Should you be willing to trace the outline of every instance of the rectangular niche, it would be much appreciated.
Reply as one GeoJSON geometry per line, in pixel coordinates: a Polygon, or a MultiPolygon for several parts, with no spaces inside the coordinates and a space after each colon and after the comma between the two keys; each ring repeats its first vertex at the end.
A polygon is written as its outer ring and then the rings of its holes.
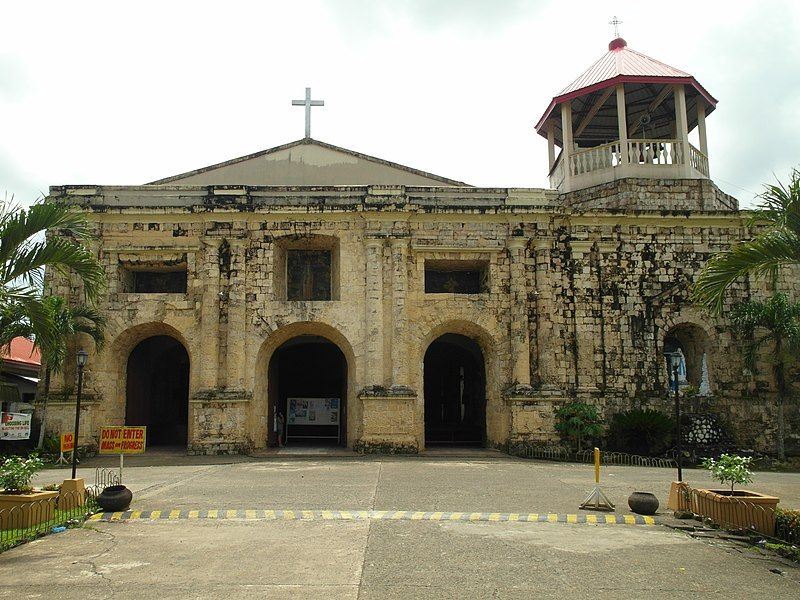
{"type": "Polygon", "coordinates": [[[336,237],[320,235],[290,236],[276,241],[275,264],[275,287],[278,299],[292,301],[324,301],[339,300],[339,241],[336,237]]]}
{"type": "Polygon", "coordinates": [[[477,294],[489,292],[488,269],[489,263],[485,260],[467,260],[425,259],[425,293],[477,294]]]}
{"type": "Polygon", "coordinates": [[[184,259],[180,261],[120,262],[120,279],[121,291],[125,293],[142,293],[146,294],[163,293],[187,293],[188,275],[187,261],[184,259]]]}

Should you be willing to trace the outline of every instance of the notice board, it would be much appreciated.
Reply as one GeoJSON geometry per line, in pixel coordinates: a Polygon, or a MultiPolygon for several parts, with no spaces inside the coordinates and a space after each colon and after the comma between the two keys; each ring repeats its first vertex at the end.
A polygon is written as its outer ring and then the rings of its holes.
{"type": "Polygon", "coordinates": [[[289,425],[320,426],[334,426],[338,427],[340,423],[340,398],[288,398],[287,422],[289,425]]]}

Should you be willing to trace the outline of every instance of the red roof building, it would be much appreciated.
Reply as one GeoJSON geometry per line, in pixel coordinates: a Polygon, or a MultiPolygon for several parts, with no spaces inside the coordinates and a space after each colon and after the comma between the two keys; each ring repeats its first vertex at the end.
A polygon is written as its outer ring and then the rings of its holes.
{"type": "Polygon", "coordinates": [[[683,178],[709,178],[705,118],[716,106],[717,100],[691,75],[629,48],[621,37],[611,41],[606,53],[554,97],[536,126],[537,132],[548,139],[550,164],[551,187],[563,191],[580,189],[626,177],[683,178]],[[699,132],[699,149],[689,144],[688,135],[696,127],[699,132]],[[555,157],[555,145],[562,148],[561,156],[555,157]]]}

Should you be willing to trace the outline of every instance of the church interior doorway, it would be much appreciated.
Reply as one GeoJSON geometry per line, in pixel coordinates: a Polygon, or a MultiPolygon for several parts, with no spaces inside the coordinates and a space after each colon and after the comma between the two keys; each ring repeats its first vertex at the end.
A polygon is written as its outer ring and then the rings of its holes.
{"type": "Polygon", "coordinates": [[[147,446],[187,446],[188,433],[189,356],[183,345],[173,337],[161,335],[148,338],[139,343],[130,354],[127,364],[125,425],[147,426],[147,446]]]}
{"type": "Polygon", "coordinates": [[[443,334],[428,347],[424,359],[425,445],[483,445],[485,438],[486,401],[485,396],[485,373],[484,358],[479,346],[474,340],[459,334],[443,334]]]}
{"type": "Polygon", "coordinates": [[[347,360],[338,346],[321,336],[301,335],[287,341],[276,350],[270,359],[268,379],[269,413],[269,427],[268,442],[270,446],[278,445],[278,429],[282,430],[284,444],[296,446],[301,445],[327,446],[346,445],[347,398],[347,360]]]}

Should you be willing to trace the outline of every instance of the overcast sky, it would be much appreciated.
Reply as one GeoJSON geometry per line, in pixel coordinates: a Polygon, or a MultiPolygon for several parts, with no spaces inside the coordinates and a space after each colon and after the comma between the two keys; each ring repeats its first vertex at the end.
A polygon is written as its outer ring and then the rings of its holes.
{"type": "Polygon", "coordinates": [[[313,138],[480,186],[546,187],[547,144],[532,128],[554,95],[604,53],[613,34],[608,22],[614,14],[622,20],[621,33],[630,47],[694,75],[720,102],[708,121],[710,170],[715,183],[747,205],[773,173],[785,180],[790,169],[800,163],[800,2],[681,2],[486,0],[324,0],[241,2],[231,1],[41,2],[31,0],[4,5],[0,53],[0,190],[26,204],[55,184],[139,184],[303,138],[303,109],[290,106],[310,85],[314,99],[324,99],[325,107],[312,109],[313,138]]]}

